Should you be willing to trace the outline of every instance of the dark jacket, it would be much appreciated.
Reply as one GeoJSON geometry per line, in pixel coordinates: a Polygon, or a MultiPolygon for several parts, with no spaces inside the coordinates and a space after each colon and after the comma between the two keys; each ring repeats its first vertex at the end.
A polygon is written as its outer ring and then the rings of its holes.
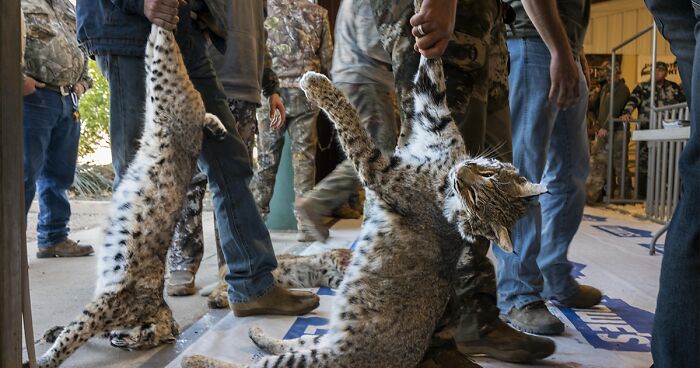
{"type": "MultiPolygon", "coordinates": [[[[144,15],[144,0],[77,0],[76,8],[77,18],[77,36],[80,46],[90,55],[110,54],[143,57],[144,52],[151,25],[144,15]]],[[[197,15],[199,23],[208,29],[213,42],[221,50],[225,49],[226,23],[224,10],[225,0],[190,0],[187,5],[180,8],[180,17],[189,16],[192,9],[197,15]]]]}

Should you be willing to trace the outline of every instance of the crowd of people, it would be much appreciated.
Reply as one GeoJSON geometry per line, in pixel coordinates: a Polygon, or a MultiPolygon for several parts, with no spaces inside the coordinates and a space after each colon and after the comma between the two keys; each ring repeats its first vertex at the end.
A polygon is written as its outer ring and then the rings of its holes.
{"type": "MultiPolygon", "coordinates": [[[[591,171],[587,180],[586,196],[588,203],[597,203],[602,201],[604,194],[608,194],[611,198],[628,199],[645,199],[647,190],[648,150],[646,142],[640,140],[634,150],[630,139],[632,129],[641,130],[649,129],[650,115],[651,79],[639,83],[631,92],[625,81],[621,76],[620,64],[615,65],[614,74],[607,60],[599,68],[602,77],[591,89],[588,108],[588,116],[591,163],[591,171]],[[610,185],[610,193],[605,193],[608,162],[608,139],[612,139],[613,161],[612,160],[613,173],[610,185]],[[625,152],[632,155],[636,161],[634,172],[630,170],[629,160],[624,156],[625,152]],[[609,118],[614,119],[613,132],[609,134],[609,118]],[[631,119],[635,110],[637,111],[636,119],[631,119]],[[610,83],[610,77],[614,75],[614,83],[610,83]],[[611,90],[613,91],[612,106],[610,96],[611,90]]],[[[660,107],[678,104],[687,101],[679,84],[667,79],[669,66],[666,62],[658,61],[652,77],[655,81],[655,106],[660,107]]]]}
{"type": "MultiPolygon", "coordinates": [[[[185,3],[177,0],[78,0],[75,8],[69,0],[21,0],[27,26],[24,86],[25,210],[39,192],[38,257],[72,257],[93,254],[93,248],[69,239],[70,206],[67,195],[75,170],[80,130],[79,98],[91,85],[86,61],[92,56],[110,85],[110,136],[115,189],[138,148],[145,102],[144,48],[152,23],[175,32],[187,69],[209,112],[217,115],[233,136],[225,144],[207,136],[187,200],[191,201],[177,226],[170,255],[167,291],[170,295],[191,295],[203,250],[201,212],[207,181],[213,198],[219,260],[231,310],[238,316],[261,314],[302,315],[319,306],[316,294],[277,287],[270,271],[278,267],[265,221],[286,132],[291,141],[299,241],[326,240],[330,233],[324,219],[362,187],[351,163],[343,160],[324,180],[315,184],[316,125],[319,109],[308,102],[298,83],[307,70],[327,74],[356,107],[364,127],[385,156],[391,154],[410,128],[412,81],[420,55],[444,59],[448,104],[471,155],[488,152],[504,161],[512,162],[530,182],[545,184],[550,192],[537,200],[513,229],[512,254],[480,237],[465,246],[458,265],[454,296],[455,323],[436,334],[427,366],[468,363],[464,355],[481,354],[505,361],[528,362],[554,354],[554,341],[537,335],[562,335],[565,325],[544,305],[547,299],[572,308],[590,308],[601,302],[600,290],[574,281],[567,252],[580,223],[586,198],[596,201],[602,198],[606,139],[614,139],[616,148],[628,141],[626,129],[608,131],[608,115],[628,123],[637,108],[640,129],[648,121],[650,82],[643,82],[630,93],[618,68],[611,82],[608,72],[590,99],[582,45],[589,24],[590,0],[525,0],[521,1],[425,0],[417,12],[412,1],[342,0],[332,38],[327,10],[307,0],[191,0],[185,3]],[[491,246],[498,262],[495,268],[486,255],[491,246]],[[590,109],[593,125],[587,128],[586,115],[590,109]],[[615,90],[610,107],[610,84],[615,90]],[[593,142],[589,167],[589,139],[593,142]]],[[[691,105],[694,133],[680,162],[685,190],[667,237],[653,346],[657,367],[700,367],[698,315],[700,294],[696,275],[700,240],[696,206],[700,177],[696,109],[691,105]],[[680,310],[691,310],[684,323],[694,330],[689,334],[673,314],[680,310]]],[[[693,76],[696,20],[689,1],[646,1],[655,16],[678,59],[685,95],[677,84],[665,79],[668,65],[660,61],[655,72],[658,105],[682,102],[697,86],[693,76]]],[[[621,191],[632,189],[620,179],[627,167],[616,165],[613,172],[621,191]]]]}

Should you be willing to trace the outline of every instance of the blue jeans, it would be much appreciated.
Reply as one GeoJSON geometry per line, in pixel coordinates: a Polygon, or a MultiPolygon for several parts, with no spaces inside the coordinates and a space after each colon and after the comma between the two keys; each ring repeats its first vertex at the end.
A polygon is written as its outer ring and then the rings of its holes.
{"type": "Polygon", "coordinates": [[[693,102],[700,87],[700,47],[696,40],[700,35],[700,5],[697,1],[681,0],[646,0],[647,5],[652,13],[663,35],[670,42],[671,50],[677,58],[679,68],[686,96],[690,103],[691,121],[691,137],[680,158],[679,169],[682,182],[682,190],[681,199],[672,218],[666,238],[652,341],[652,351],[655,368],[678,367],[700,367],[700,147],[700,107],[693,102]]]}
{"type": "Polygon", "coordinates": [[[67,239],[69,231],[68,224],[71,212],[66,192],[73,183],[76,167],[80,130],[80,125],[73,115],[76,109],[72,102],[71,96],[62,96],[57,92],[45,89],[37,89],[36,92],[23,98],[24,162],[25,217],[37,190],[39,197],[38,246],[44,249],[67,239]]]}
{"type": "MultiPolygon", "coordinates": [[[[229,271],[226,277],[229,287],[229,298],[232,303],[242,303],[266,294],[275,284],[271,271],[276,268],[277,264],[268,231],[258,213],[252,196],[247,185],[252,175],[247,150],[237,131],[235,120],[229,108],[222,86],[218,81],[207,51],[207,43],[202,32],[192,24],[188,7],[181,7],[180,20],[176,34],[190,78],[202,96],[207,111],[218,116],[230,133],[221,141],[205,135],[199,167],[209,178],[222,250],[229,271]]],[[[114,55],[100,55],[97,59],[102,72],[109,81],[111,97],[110,130],[115,172],[120,176],[136,153],[143,125],[143,114],[145,102],[144,58],[114,55]]]]}
{"type": "Polygon", "coordinates": [[[570,274],[572,266],[567,257],[569,245],[581,221],[585,199],[585,183],[588,172],[588,149],[585,120],[588,92],[583,73],[580,69],[580,97],[575,106],[563,110],[548,102],[550,83],[549,65],[551,57],[543,41],[536,38],[508,39],[511,62],[509,98],[512,116],[513,162],[521,174],[532,182],[545,184],[550,192],[533,201],[527,213],[517,222],[512,234],[514,252],[510,255],[494,245],[494,251],[497,257],[497,277],[498,303],[502,313],[507,313],[514,307],[519,309],[528,304],[547,298],[563,299],[571,296],[577,292],[578,286],[570,274]]]}

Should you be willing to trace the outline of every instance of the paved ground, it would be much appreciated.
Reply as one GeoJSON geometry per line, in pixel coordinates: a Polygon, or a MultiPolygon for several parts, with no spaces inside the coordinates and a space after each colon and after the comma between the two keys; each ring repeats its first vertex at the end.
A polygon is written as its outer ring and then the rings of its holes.
{"type": "MultiPolygon", "coordinates": [[[[36,220],[37,208],[36,200],[29,212],[27,230],[31,295],[32,300],[35,342],[39,340],[46,329],[56,325],[63,325],[71,321],[92,298],[96,276],[96,257],[41,259],[36,259],[36,220]]],[[[161,349],[138,352],[125,352],[113,348],[103,339],[94,338],[87,343],[85,348],[79,349],[63,367],[95,367],[98,361],[101,368],[131,367],[162,367],[162,364],[154,363],[152,359],[161,349]]],[[[97,245],[101,238],[101,226],[105,220],[109,202],[103,201],[72,201],[71,238],[85,244],[97,245]]],[[[183,331],[204,316],[209,310],[206,304],[206,298],[196,295],[187,297],[165,297],[183,331]]],[[[213,217],[210,210],[204,212],[205,246],[205,253],[196,281],[196,286],[201,288],[215,282],[217,265],[213,231],[213,217]]],[[[298,253],[305,245],[296,242],[296,233],[282,232],[271,233],[275,250],[278,254],[291,252],[298,253]]],[[[44,343],[37,343],[37,355],[48,349],[51,345],[44,343]]],[[[181,338],[177,344],[185,343],[181,338]]],[[[222,316],[228,311],[221,311],[222,316]]]]}

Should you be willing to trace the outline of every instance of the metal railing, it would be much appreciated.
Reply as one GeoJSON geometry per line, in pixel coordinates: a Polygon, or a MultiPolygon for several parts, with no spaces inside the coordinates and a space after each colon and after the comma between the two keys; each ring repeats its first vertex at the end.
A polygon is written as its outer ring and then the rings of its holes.
{"type": "MultiPolygon", "coordinates": [[[[611,72],[610,81],[609,112],[607,120],[608,122],[608,154],[607,175],[605,189],[605,203],[640,203],[644,201],[639,196],[640,179],[639,160],[639,145],[635,145],[634,190],[631,198],[627,198],[627,176],[629,163],[628,156],[628,150],[630,127],[630,123],[636,125],[635,128],[639,128],[641,123],[647,122],[645,119],[640,120],[638,119],[625,122],[620,119],[613,117],[614,111],[613,111],[615,91],[615,68],[617,56],[617,51],[649,32],[655,30],[655,25],[651,25],[611,49],[611,59],[610,68],[611,72]],[[616,124],[622,124],[623,134],[622,145],[617,150],[622,150],[621,160],[619,168],[619,186],[615,182],[615,177],[613,171],[615,166],[614,157],[615,147],[614,140],[616,124]],[[618,188],[618,195],[614,194],[618,188]]],[[[655,50],[656,41],[654,36],[654,42],[653,49],[655,50]]]]}
{"type": "MultiPolygon", "coordinates": [[[[652,30],[652,51],[650,107],[649,127],[643,130],[639,120],[629,122],[637,124],[632,135],[632,140],[636,141],[634,174],[635,180],[633,198],[626,198],[626,174],[628,166],[628,134],[631,124],[613,118],[614,94],[614,82],[610,86],[610,103],[608,151],[608,172],[606,184],[606,203],[619,203],[640,202],[639,193],[641,176],[640,165],[640,147],[646,144],[648,151],[646,186],[646,217],[660,223],[667,223],[671,218],[681,196],[681,182],[678,168],[680,156],[690,136],[690,127],[665,129],[663,123],[669,121],[689,120],[689,111],[687,103],[656,107],[656,81],[653,74],[656,69],[657,33],[657,25],[653,24],[611,50],[611,76],[610,81],[614,81],[616,53],[619,49],[652,30]],[[621,147],[617,148],[622,150],[619,197],[614,195],[615,185],[613,176],[614,160],[614,129],[617,123],[622,123],[623,138],[621,147]]],[[[657,239],[669,228],[667,224],[653,235],[648,254],[655,255],[657,239]]]]}

